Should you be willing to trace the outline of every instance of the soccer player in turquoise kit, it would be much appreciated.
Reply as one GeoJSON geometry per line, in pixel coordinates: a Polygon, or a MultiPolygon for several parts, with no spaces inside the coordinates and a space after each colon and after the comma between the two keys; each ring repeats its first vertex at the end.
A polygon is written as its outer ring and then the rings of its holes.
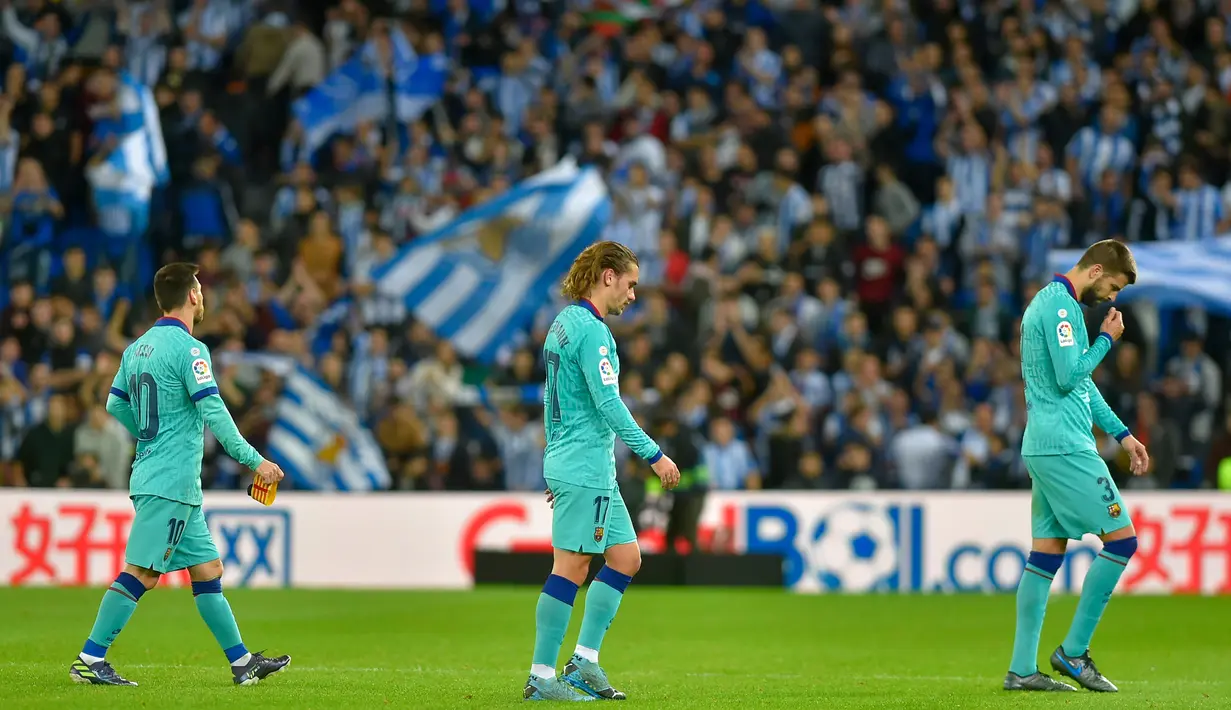
{"type": "Polygon", "coordinates": [[[240,434],[218,391],[207,346],[192,336],[192,328],[204,318],[203,296],[195,264],[175,263],[161,268],[154,277],[154,296],[164,316],[125,350],[108,398],[107,410],[138,439],[129,487],[135,513],[125,553],[126,566],[105,593],[93,629],[69,671],[72,681],[85,684],[135,686],[117,673],[105,659],[107,651],[132,616],[142,595],[157,584],[161,574],[188,568],[197,610],[225,652],[236,685],[252,685],[289,665],[290,656],[271,658],[247,651],[221,584],[223,568],[202,511],[201,465],[203,449],[203,427],[206,423],[227,452],[269,484],[284,478],[279,466],[262,458],[240,434]]]}
{"type": "Polygon", "coordinates": [[[554,566],[540,594],[536,611],[536,634],[531,671],[522,696],[528,700],[591,701],[597,699],[623,700],[626,694],[612,688],[598,662],[599,649],[628,585],[642,564],[631,518],[616,483],[614,445],[616,434],[637,455],[648,461],[666,489],[679,483],[679,469],[639,427],[620,398],[618,383],[620,367],[615,341],[603,317],[621,314],[634,299],[639,272],[638,260],[631,250],[615,242],[599,242],[587,248],[575,261],[563,283],[563,295],[576,303],[563,309],[552,324],[543,347],[546,366],[544,417],[547,442],[544,457],[544,473],[553,510],[552,543],[554,550],[554,566]],[[555,675],[558,656],[572,613],[575,596],[588,575],[591,555],[604,554],[606,563],[588,589],[578,644],[560,679],[555,675]]]}
{"type": "Polygon", "coordinates": [[[1089,643],[1122,572],[1137,549],[1136,533],[1118,490],[1094,443],[1092,423],[1117,440],[1130,456],[1132,473],[1139,476],[1148,470],[1148,453],[1110,408],[1089,376],[1123,333],[1122,315],[1112,307],[1102,323],[1100,333],[1091,345],[1081,308],[1113,300],[1122,289],[1136,281],[1136,263],[1127,245],[1109,239],[1090,246],[1076,266],[1040,290],[1024,312],[1021,328],[1021,356],[1028,415],[1022,446],[1023,459],[1032,480],[1032,549],[1016,594],[1017,618],[1012,660],[1003,686],[1007,690],[1070,691],[1074,688],[1037,670],[1037,651],[1051,584],[1064,558],[1067,542],[1092,532],[1102,540],[1104,546],[1087,573],[1074,619],[1063,643],[1051,654],[1051,667],[1088,690],[1116,692],[1118,688],[1100,674],[1089,654],[1089,643]]]}

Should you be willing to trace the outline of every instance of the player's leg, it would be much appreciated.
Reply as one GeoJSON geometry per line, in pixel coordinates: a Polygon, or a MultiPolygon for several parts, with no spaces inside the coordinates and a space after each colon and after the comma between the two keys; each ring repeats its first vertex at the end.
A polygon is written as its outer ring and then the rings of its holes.
{"type": "Polygon", "coordinates": [[[106,591],[100,604],[93,627],[78,658],[70,667],[70,677],[74,682],[86,684],[137,686],[135,682],[129,681],[119,675],[105,658],[110,647],[131,618],[143,594],[157,585],[160,575],[155,571],[126,564],[124,569],[106,591]]]}
{"type": "Polygon", "coordinates": [[[291,659],[287,656],[268,658],[259,653],[250,653],[244,644],[232,609],[222,590],[223,566],[200,507],[193,507],[186,522],[184,535],[178,548],[172,557],[170,566],[174,570],[187,568],[191,579],[194,602],[201,617],[221,647],[230,665],[235,683],[242,685],[253,685],[286,667],[291,659]]]}
{"type": "Polygon", "coordinates": [[[124,569],[104,594],[93,627],[80,655],[69,670],[71,679],[79,683],[110,685],[137,685],[118,675],[105,659],[107,652],[133,615],[143,594],[157,585],[161,573],[165,572],[179,542],[176,521],[185,519],[188,506],[152,496],[136,496],[133,501],[135,512],[126,548],[124,569]]]}
{"type": "Polygon", "coordinates": [[[1039,462],[1039,457],[1027,457],[1025,461],[1032,480],[1032,549],[1016,592],[1016,620],[1012,659],[1004,683],[1005,690],[1027,690],[1058,691],[1073,690],[1070,686],[1039,672],[1037,665],[1039,640],[1045,616],[1052,581],[1063,561],[1067,542],[1066,533],[1057,520],[1049,502],[1046,490],[1046,462],[1039,462]]]}
{"type": "Polygon", "coordinates": [[[590,585],[586,597],[584,613],[577,647],[565,670],[565,680],[595,698],[621,700],[627,698],[624,693],[612,687],[599,663],[599,651],[605,635],[617,613],[626,590],[641,566],[641,555],[631,519],[618,488],[613,488],[606,500],[599,502],[599,524],[595,526],[594,539],[605,539],[609,545],[605,552],[606,563],[590,585]]]}
{"type": "Polygon", "coordinates": [[[1059,672],[1073,679],[1089,690],[1104,692],[1117,692],[1117,687],[1100,673],[1089,655],[1090,642],[1120,577],[1138,548],[1135,530],[1118,490],[1103,460],[1093,452],[1083,452],[1063,457],[1072,469],[1064,484],[1070,487],[1067,506],[1063,514],[1068,520],[1067,525],[1083,533],[1097,534],[1104,544],[1083,581],[1081,596],[1069,631],[1063,643],[1052,655],[1051,664],[1059,672]]]}
{"type": "Polygon", "coordinates": [[[577,591],[588,575],[591,555],[601,551],[601,547],[593,539],[588,523],[590,512],[586,505],[588,489],[553,481],[548,481],[554,497],[552,540],[554,551],[553,567],[538,598],[535,616],[536,633],[530,674],[523,692],[524,700],[539,700],[587,701],[593,699],[579,694],[556,676],[556,664],[571,617],[577,591]]]}

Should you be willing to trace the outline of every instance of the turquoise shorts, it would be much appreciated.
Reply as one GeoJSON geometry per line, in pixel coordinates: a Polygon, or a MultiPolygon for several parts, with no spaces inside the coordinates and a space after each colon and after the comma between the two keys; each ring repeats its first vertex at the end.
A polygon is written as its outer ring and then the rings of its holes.
{"type": "Polygon", "coordinates": [[[635,542],[637,538],[631,519],[618,487],[608,489],[590,488],[548,479],[547,484],[554,498],[552,534],[552,544],[554,548],[585,554],[602,554],[612,546],[635,542]]]}
{"type": "Polygon", "coordinates": [[[1082,451],[1069,454],[1036,456],[1023,456],[1024,462],[1032,480],[1032,534],[1034,538],[1057,539],[1080,539],[1086,534],[1104,535],[1131,525],[1131,520],[1117,487],[1104,461],[1093,451],[1082,451]]]}
{"type": "Polygon", "coordinates": [[[124,558],[128,564],[162,573],[172,572],[219,559],[220,556],[207,526],[202,508],[154,496],[138,495],[132,497],[135,513],[124,558]]]}

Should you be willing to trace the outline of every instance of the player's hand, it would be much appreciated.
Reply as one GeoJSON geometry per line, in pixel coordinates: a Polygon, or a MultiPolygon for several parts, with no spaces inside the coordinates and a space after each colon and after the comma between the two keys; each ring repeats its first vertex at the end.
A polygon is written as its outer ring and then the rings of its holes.
{"type": "Polygon", "coordinates": [[[664,454],[657,462],[652,465],[653,472],[660,478],[664,489],[670,490],[676,487],[680,481],[680,473],[678,468],[674,462],[664,454]]]}
{"type": "Polygon", "coordinates": [[[1111,337],[1113,341],[1118,341],[1121,337],[1124,331],[1124,326],[1122,317],[1122,313],[1113,307],[1109,310],[1102,323],[1101,328],[1101,332],[1105,332],[1111,337]]]}
{"type": "Polygon", "coordinates": [[[554,509],[554,495],[549,488],[545,491],[546,501],[551,509],[554,509]]]}
{"type": "Polygon", "coordinates": [[[1149,456],[1145,446],[1133,436],[1128,436],[1123,439],[1121,443],[1122,447],[1129,453],[1130,459],[1130,469],[1134,476],[1141,476],[1146,474],[1149,469],[1149,456]]]}
{"type": "Polygon", "coordinates": [[[263,460],[256,470],[256,475],[265,484],[270,485],[279,482],[283,479],[285,474],[278,465],[268,460],[263,460]]]}

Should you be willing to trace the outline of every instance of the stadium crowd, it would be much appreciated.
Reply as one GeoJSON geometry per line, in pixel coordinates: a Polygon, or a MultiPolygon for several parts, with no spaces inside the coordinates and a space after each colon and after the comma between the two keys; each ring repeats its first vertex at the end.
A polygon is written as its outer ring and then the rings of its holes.
{"type": "MultiPolygon", "coordinates": [[[[406,244],[568,155],[605,172],[615,207],[606,234],[641,255],[641,287],[636,307],[610,323],[620,343],[623,394],[631,409],[687,474],[684,489],[1021,488],[1030,485],[1016,452],[1025,417],[1016,332],[1022,307],[1050,276],[1048,253],[1110,237],[1136,242],[1210,239],[1226,229],[1231,208],[1231,4],[1215,0],[818,2],[814,0],[344,1],[316,17],[312,3],[206,0],[0,2],[6,71],[0,106],[0,194],[3,218],[0,335],[0,484],[124,488],[133,443],[103,409],[120,350],[156,318],[148,285],[153,266],[175,260],[199,262],[209,314],[196,333],[213,350],[220,387],[244,435],[263,451],[279,395],[278,378],[222,354],[277,352],[309,365],[369,424],[384,452],[397,490],[543,489],[541,407],[526,396],[543,378],[538,346],[560,302],[545,304],[533,331],[491,366],[465,361],[397,302],[373,292],[371,270],[406,244]],[[107,147],[95,134],[91,74],[99,67],[122,69],[154,89],[173,179],[157,196],[149,229],[118,251],[92,209],[82,168],[107,147]],[[444,95],[419,121],[345,125],[322,150],[310,152],[289,107],[362,46],[400,27],[421,56],[443,50],[451,64],[444,95]],[[315,319],[342,296],[351,296],[343,326],[322,341],[315,319]],[[501,406],[478,405],[461,393],[482,385],[501,406]]],[[[1231,322],[1213,312],[1126,306],[1127,334],[1096,375],[1111,405],[1152,453],[1152,472],[1133,486],[1208,487],[1231,458],[1231,419],[1225,406],[1231,322]]],[[[206,487],[238,487],[244,479],[216,446],[207,447],[206,487]]],[[[636,490],[649,470],[622,451],[622,477],[636,490]]],[[[1102,437],[1102,452],[1119,479],[1128,469],[1114,441],[1102,437]]]]}

